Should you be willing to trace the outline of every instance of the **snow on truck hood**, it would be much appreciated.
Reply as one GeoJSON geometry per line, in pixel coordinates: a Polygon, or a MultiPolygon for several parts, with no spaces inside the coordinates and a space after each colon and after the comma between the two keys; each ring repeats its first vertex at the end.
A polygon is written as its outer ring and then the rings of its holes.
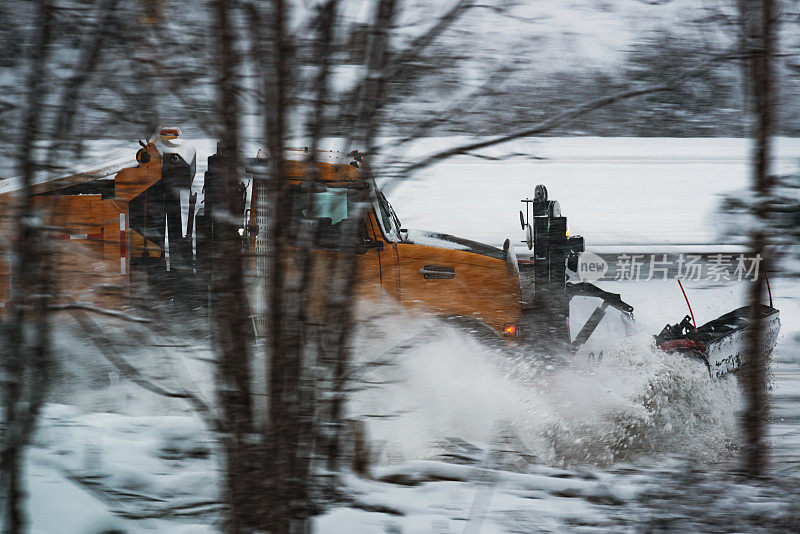
{"type": "Polygon", "coordinates": [[[407,237],[402,242],[406,243],[445,249],[460,250],[491,257],[501,260],[505,260],[505,253],[500,249],[492,246],[446,234],[431,231],[411,229],[407,231],[407,237]]]}

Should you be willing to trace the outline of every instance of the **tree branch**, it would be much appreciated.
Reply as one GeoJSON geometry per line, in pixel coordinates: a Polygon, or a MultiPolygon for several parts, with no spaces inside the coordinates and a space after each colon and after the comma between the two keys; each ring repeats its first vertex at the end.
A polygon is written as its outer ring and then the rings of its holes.
{"type": "Polygon", "coordinates": [[[524,137],[529,137],[543,133],[584,114],[625,99],[671,90],[673,85],[659,85],[646,88],[624,91],[605,97],[599,98],[556,115],[529,128],[504,135],[455,147],[438,152],[403,168],[400,172],[401,175],[407,175],[423,169],[441,161],[457,155],[467,154],[477,150],[501,144],[524,137]]]}
{"type": "Polygon", "coordinates": [[[77,310],[91,312],[113,317],[127,321],[141,323],[151,323],[150,319],[134,316],[119,311],[99,308],[87,304],[75,303],[68,303],[70,304],[54,305],[50,305],[47,310],[51,312],[70,310],[77,310]]]}

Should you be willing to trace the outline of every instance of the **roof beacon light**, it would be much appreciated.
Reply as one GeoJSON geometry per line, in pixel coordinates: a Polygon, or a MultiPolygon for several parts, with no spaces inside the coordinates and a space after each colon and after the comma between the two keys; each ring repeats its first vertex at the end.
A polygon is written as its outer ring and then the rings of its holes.
{"type": "Polygon", "coordinates": [[[182,135],[180,128],[176,127],[165,127],[161,129],[161,130],[159,135],[164,139],[168,139],[170,140],[178,138],[182,135]]]}

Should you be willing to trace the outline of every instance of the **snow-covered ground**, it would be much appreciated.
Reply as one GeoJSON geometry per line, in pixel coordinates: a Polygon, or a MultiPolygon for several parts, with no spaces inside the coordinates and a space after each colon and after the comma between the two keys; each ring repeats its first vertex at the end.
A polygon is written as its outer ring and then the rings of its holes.
{"type": "MultiPolygon", "coordinates": [[[[800,502],[795,488],[745,485],[716,469],[734,464],[739,447],[738,412],[743,401],[735,377],[712,382],[701,365],[653,351],[650,335],[686,314],[683,298],[675,282],[601,282],[602,288],[619,293],[636,308],[637,332],[621,343],[602,338],[603,362],[581,359],[570,364],[531,361],[529,355],[495,350],[443,322],[398,310],[392,318],[375,320],[356,341],[358,362],[384,358],[389,365],[366,367],[380,385],[356,393],[349,408],[351,416],[366,419],[376,461],[373,480],[348,479],[356,504],[332,510],[315,521],[319,532],[450,532],[635,531],[664,528],[686,530],[791,530],[799,525],[800,502]]],[[[463,156],[431,168],[411,180],[389,186],[388,196],[406,227],[441,231],[493,244],[522,239],[516,212],[537,183],[544,183],[569,217],[572,231],[586,236],[588,246],[651,247],[656,251],[719,243],[716,210],[722,194],[747,187],[747,141],[734,139],[633,139],[568,138],[522,140],[486,154],[527,154],[498,162],[463,156]]],[[[34,532],[96,533],[112,527],[131,532],[214,532],[216,469],[213,441],[186,408],[151,400],[109,375],[110,386],[89,392],[63,391],[59,405],[50,405],[29,458],[29,508],[34,532]],[[116,493],[113,502],[101,500],[111,487],[116,493]]],[[[796,478],[800,451],[800,282],[780,277],[771,287],[784,324],[773,361],[773,409],[770,429],[775,473],[796,478]]],[[[695,282],[686,286],[699,324],[741,305],[744,285],[695,282]]],[[[800,139],[780,139],[776,171],[793,171],[800,156],[800,139]]],[[[421,140],[410,152],[417,155],[463,141],[455,137],[421,140]]],[[[179,358],[202,388],[204,364],[188,352],[179,358]]],[[[198,175],[202,175],[212,140],[198,141],[198,175]]],[[[84,351],[74,336],[68,338],[74,358],[84,351]]],[[[611,313],[606,326],[617,327],[611,313]]]]}

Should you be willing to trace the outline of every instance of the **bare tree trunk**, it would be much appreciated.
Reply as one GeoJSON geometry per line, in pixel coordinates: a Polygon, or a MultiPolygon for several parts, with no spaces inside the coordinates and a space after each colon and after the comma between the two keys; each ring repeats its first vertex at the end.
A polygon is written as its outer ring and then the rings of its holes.
{"type": "Polygon", "coordinates": [[[293,475],[294,459],[292,446],[298,435],[294,408],[299,391],[299,377],[295,371],[299,367],[286,336],[286,327],[295,328],[287,318],[284,288],[289,274],[285,266],[291,202],[282,186],[284,170],[283,153],[287,128],[286,117],[288,112],[289,64],[292,47],[287,32],[287,4],[282,0],[271,0],[266,6],[266,21],[257,2],[247,3],[252,38],[253,67],[260,80],[260,92],[263,99],[264,139],[268,154],[267,169],[255,175],[256,219],[259,223],[259,237],[262,246],[257,248],[259,267],[265,307],[263,320],[266,339],[265,358],[268,422],[262,426],[262,439],[265,445],[262,458],[265,488],[262,523],[266,530],[277,533],[289,532],[292,524],[292,507],[296,500],[297,481],[293,475]]]}
{"type": "Polygon", "coordinates": [[[283,152],[286,135],[286,120],[289,104],[288,93],[290,80],[289,63],[292,50],[287,28],[288,9],[284,0],[271,0],[270,5],[267,57],[259,57],[257,61],[267,61],[270,67],[265,72],[265,131],[269,157],[269,179],[273,210],[270,232],[268,318],[269,352],[267,356],[269,412],[269,424],[266,437],[267,446],[265,462],[268,470],[268,485],[267,524],[274,533],[288,533],[292,528],[294,513],[293,509],[303,497],[296,475],[296,455],[300,434],[297,422],[300,381],[299,347],[295,343],[298,325],[294,324],[287,312],[284,289],[291,274],[286,271],[285,266],[291,210],[291,199],[281,185],[284,173],[283,152]]]}
{"type": "Polygon", "coordinates": [[[139,23],[131,41],[131,53],[134,59],[132,66],[137,85],[132,93],[133,98],[132,105],[135,111],[134,118],[137,124],[143,127],[148,137],[159,125],[160,113],[157,82],[158,74],[158,64],[155,59],[159,54],[158,39],[163,23],[157,0],[153,0],[139,12],[139,23]]]}
{"type": "Polygon", "coordinates": [[[59,107],[59,114],[55,123],[53,143],[49,149],[48,160],[54,162],[58,159],[60,150],[68,141],[73,130],[75,115],[79,108],[78,103],[81,91],[95,71],[102,56],[104,43],[110,32],[109,27],[116,14],[116,7],[119,0],[102,0],[96,9],[96,22],[94,31],[86,34],[83,46],[83,54],[76,69],[75,74],[69,79],[61,96],[59,107]]]}
{"type": "Polygon", "coordinates": [[[33,147],[42,126],[42,109],[46,87],[46,64],[52,29],[52,7],[49,0],[39,0],[36,7],[37,19],[35,26],[36,41],[32,51],[31,64],[27,85],[28,91],[25,116],[22,125],[23,133],[19,147],[19,168],[22,181],[17,218],[18,223],[14,250],[12,300],[13,309],[4,336],[2,391],[5,420],[0,448],[0,499],[3,505],[0,511],[4,533],[15,534],[25,530],[23,478],[23,452],[34,430],[47,388],[49,367],[49,326],[47,314],[49,287],[49,264],[41,230],[42,225],[33,209],[31,198],[31,186],[36,169],[33,147]]]}
{"type": "Polygon", "coordinates": [[[225,485],[226,501],[229,505],[226,532],[233,534],[252,530],[256,525],[256,500],[259,496],[255,457],[253,409],[251,403],[251,379],[249,341],[249,315],[244,283],[242,259],[242,243],[234,221],[242,215],[238,212],[240,201],[237,197],[237,187],[239,183],[239,124],[240,118],[236,79],[239,63],[235,49],[235,35],[232,25],[234,3],[229,0],[214,0],[220,38],[219,77],[219,104],[223,128],[221,137],[223,164],[222,203],[224,211],[215,221],[218,232],[212,276],[212,314],[219,360],[218,369],[218,395],[228,431],[222,440],[225,450],[225,485]]]}
{"type": "MultiPolygon", "coordinates": [[[[749,65],[748,89],[751,95],[751,127],[755,144],[752,158],[753,186],[755,197],[753,208],[754,219],[759,224],[752,233],[751,242],[752,254],[763,257],[768,245],[767,235],[763,228],[767,218],[766,206],[773,179],[770,174],[771,142],[774,124],[773,73],[772,65],[774,50],[775,5],[773,0],[740,0],[740,11],[744,24],[746,49],[749,65]]],[[[742,422],[745,436],[744,467],[748,476],[755,477],[763,475],[767,462],[767,453],[764,441],[768,404],[766,384],[767,366],[766,356],[763,351],[763,328],[756,307],[765,297],[764,276],[760,276],[752,284],[748,295],[754,327],[749,331],[746,341],[746,356],[743,371],[743,379],[747,403],[742,422]]]]}
{"type": "MultiPolygon", "coordinates": [[[[356,249],[364,219],[363,209],[361,215],[353,219],[353,227],[347,229],[346,235],[349,242],[345,243],[345,255],[341,258],[335,279],[336,285],[331,291],[326,307],[330,314],[326,323],[332,335],[330,345],[335,352],[333,366],[330,409],[330,417],[326,455],[329,471],[339,470],[342,453],[342,440],[345,427],[343,419],[346,396],[345,390],[350,361],[350,340],[353,330],[353,292],[356,280],[356,249]]],[[[378,128],[380,112],[384,102],[384,93],[390,56],[389,30],[396,14],[397,0],[380,0],[375,7],[375,16],[367,59],[366,81],[363,85],[359,106],[358,121],[354,126],[357,142],[365,149],[370,157],[374,156],[377,149],[374,142],[378,128]]],[[[362,165],[363,180],[373,179],[370,165],[362,165]]],[[[368,201],[365,190],[360,200],[363,205],[368,201]]]]}
{"type": "MultiPolygon", "coordinates": [[[[298,314],[294,322],[302,330],[298,345],[301,351],[299,418],[300,429],[297,474],[305,486],[299,493],[309,505],[302,515],[314,513],[312,502],[313,468],[312,462],[319,432],[320,414],[317,408],[319,381],[318,364],[322,363],[324,342],[321,338],[322,333],[309,324],[309,289],[312,284],[315,254],[313,250],[317,227],[300,233],[299,242],[302,276],[296,292],[288,297],[295,303],[298,314]]],[[[319,6],[315,24],[317,34],[314,57],[317,61],[317,72],[312,84],[315,89],[314,104],[309,114],[307,126],[309,150],[306,160],[306,179],[313,184],[319,180],[318,155],[320,140],[324,130],[329,90],[329,79],[339,0],[328,0],[319,6]]]]}

